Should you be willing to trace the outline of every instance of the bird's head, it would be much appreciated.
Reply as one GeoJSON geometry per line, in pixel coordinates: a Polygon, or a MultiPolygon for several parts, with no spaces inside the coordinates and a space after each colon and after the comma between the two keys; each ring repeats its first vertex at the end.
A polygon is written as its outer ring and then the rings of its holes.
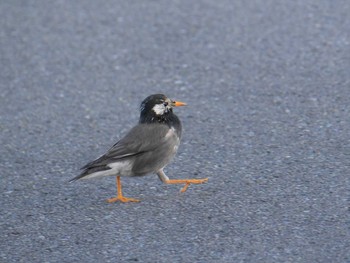
{"type": "Polygon", "coordinates": [[[182,102],[176,101],[174,101],[162,94],[155,94],[149,96],[142,101],[140,108],[140,122],[150,122],[150,120],[153,120],[166,118],[166,115],[171,114],[172,114],[172,111],[173,107],[181,106],[185,106],[186,104],[182,102]]]}

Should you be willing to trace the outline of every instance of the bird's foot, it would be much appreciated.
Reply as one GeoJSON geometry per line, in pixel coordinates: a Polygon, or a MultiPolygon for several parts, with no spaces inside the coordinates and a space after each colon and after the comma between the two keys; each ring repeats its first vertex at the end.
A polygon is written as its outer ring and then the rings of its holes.
{"type": "Polygon", "coordinates": [[[128,198],[123,196],[118,196],[116,197],[115,197],[105,200],[109,203],[113,203],[119,201],[124,203],[129,202],[140,202],[140,200],[132,198],[128,198]]]}
{"type": "Polygon", "coordinates": [[[200,184],[204,183],[208,181],[208,178],[203,178],[205,179],[179,179],[169,180],[165,183],[170,184],[185,184],[185,186],[179,191],[182,192],[182,193],[186,191],[190,184],[200,184]]]}

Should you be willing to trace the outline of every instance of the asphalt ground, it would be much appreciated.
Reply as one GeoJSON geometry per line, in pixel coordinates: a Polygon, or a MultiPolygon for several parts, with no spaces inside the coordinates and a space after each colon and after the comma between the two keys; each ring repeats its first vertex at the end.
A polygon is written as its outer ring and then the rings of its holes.
{"type": "Polygon", "coordinates": [[[25,1],[0,1],[0,64],[0,141],[0,262],[302,262],[350,262],[350,160],[350,15],[350,1],[279,1],[275,0],[257,1],[209,1],[25,1]],[[137,123],[139,103],[148,95],[159,92],[188,103],[188,107],[175,109],[184,126],[182,145],[175,160],[165,171],[170,178],[210,178],[207,184],[191,186],[185,194],[179,194],[180,186],[162,184],[155,174],[139,178],[122,178],[124,195],[141,199],[141,203],[109,204],[104,201],[115,194],[115,178],[68,183],[85,163],[99,156],[137,123]]]}

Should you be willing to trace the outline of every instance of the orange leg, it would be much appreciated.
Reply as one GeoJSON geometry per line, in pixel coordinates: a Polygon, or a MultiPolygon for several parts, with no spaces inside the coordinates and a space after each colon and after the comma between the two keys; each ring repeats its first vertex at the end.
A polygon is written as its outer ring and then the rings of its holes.
{"type": "Polygon", "coordinates": [[[167,184],[185,184],[185,186],[179,191],[182,192],[182,193],[186,191],[190,184],[200,184],[204,183],[208,181],[208,178],[204,178],[206,179],[182,179],[168,180],[164,182],[167,184]]]}
{"type": "Polygon", "coordinates": [[[167,184],[185,184],[183,188],[179,191],[182,192],[182,193],[186,191],[190,184],[200,184],[204,183],[208,181],[208,178],[200,179],[176,179],[172,180],[167,177],[162,169],[158,171],[157,174],[161,181],[167,184]]]}
{"type": "Polygon", "coordinates": [[[121,183],[120,176],[118,176],[116,177],[117,191],[117,197],[115,197],[108,199],[107,200],[108,203],[113,203],[117,201],[124,202],[137,202],[141,201],[137,199],[124,197],[122,194],[122,187],[121,183]]]}

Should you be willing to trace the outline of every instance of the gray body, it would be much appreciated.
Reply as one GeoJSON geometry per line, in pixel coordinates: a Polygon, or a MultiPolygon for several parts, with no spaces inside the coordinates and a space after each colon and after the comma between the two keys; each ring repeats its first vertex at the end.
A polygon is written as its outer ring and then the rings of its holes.
{"type": "Polygon", "coordinates": [[[180,143],[181,133],[181,125],[171,126],[160,123],[150,123],[148,124],[139,124],[130,130],[128,134],[107,151],[107,153],[95,160],[89,163],[82,168],[83,172],[72,180],[95,178],[107,176],[140,176],[152,173],[159,173],[173,158],[176,153],[180,143]]]}

